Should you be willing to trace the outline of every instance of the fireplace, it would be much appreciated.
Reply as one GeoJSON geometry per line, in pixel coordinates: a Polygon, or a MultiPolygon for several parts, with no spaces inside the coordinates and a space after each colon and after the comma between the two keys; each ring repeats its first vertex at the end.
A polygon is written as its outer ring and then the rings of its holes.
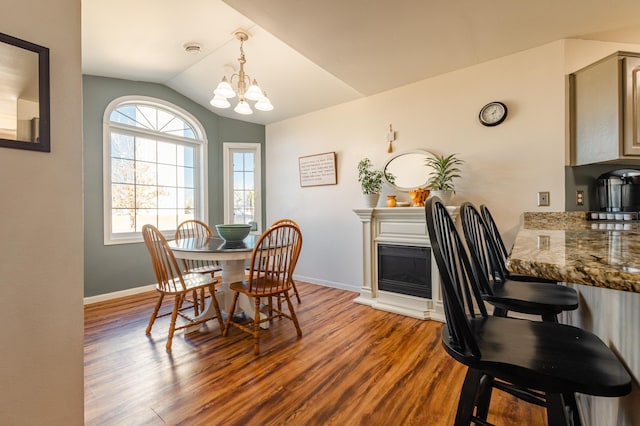
{"type": "MultiPolygon", "coordinates": [[[[362,284],[359,295],[354,302],[371,306],[373,308],[421,319],[432,319],[444,322],[445,318],[440,288],[440,278],[427,233],[424,208],[420,207],[399,207],[360,208],[354,210],[361,222],[362,230],[362,284]]],[[[457,216],[457,207],[446,207],[452,215],[457,216]]]]}
{"type": "Polygon", "coordinates": [[[431,249],[428,247],[417,247],[413,246],[378,244],[378,290],[385,291],[430,299],[432,298],[431,273],[431,249]]]}

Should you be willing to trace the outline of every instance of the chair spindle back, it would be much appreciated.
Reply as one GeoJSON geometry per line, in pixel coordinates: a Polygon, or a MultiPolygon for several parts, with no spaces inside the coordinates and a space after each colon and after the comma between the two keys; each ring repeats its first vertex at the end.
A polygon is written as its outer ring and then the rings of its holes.
{"type": "MultiPolygon", "coordinates": [[[[191,220],[186,220],[179,224],[175,234],[175,239],[194,238],[206,238],[214,236],[214,234],[210,227],[205,222],[193,219],[191,220]]],[[[214,266],[218,266],[218,262],[203,260],[181,259],[185,272],[202,270],[214,266]]]]}
{"type": "Polygon", "coordinates": [[[268,294],[285,289],[291,288],[293,272],[297,262],[302,243],[302,235],[300,229],[292,224],[282,223],[271,227],[261,235],[253,251],[250,263],[250,268],[248,280],[250,292],[268,294]]]}
{"type": "Polygon", "coordinates": [[[499,231],[496,223],[488,207],[484,204],[480,206],[480,211],[483,218],[484,219],[490,233],[498,254],[498,261],[500,262],[500,266],[503,272],[503,275],[506,275],[506,262],[509,255],[509,252],[506,247],[501,235],[499,231]]]}
{"type": "Polygon", "coordinates": [[[186,288],[181,272],[180,268],[173,253],[168,245],[167,241],[163,234],[154,226],[148,224],[143,226],[142,232],[145,244],[150,254],[156,276],[160,289],[165,292],[171,292],[184,291],[186,288]]]}
{"type": "Polygon", "coordinates": [[[491,295],[492,290],[488,282],[504,282],[506,278],[501,261],[490,230],[480,213],[473,204],[466,202],[461,205],[461,220],[465,238],[474,267],[475,272],[478,274],[477,279],[483,291],[491,295]]]}
{"type": "Polygon", "coordinates": [[[463,243],[454,222],[446,208],[438,197],[430,197],[425,204],[426,222],[432,250],[441,276],[444,306],[447,326],[452,345],[458,347],[460,351],[475,357],[480,357],[480,350],[473,336],[468,318],[479,318],[488,316],[478,285],[474,280],[473,272],[463,243]]]}
{"type": "Polygon", "coordinates": [[[289,224],[299,228],[299,227],[298,223],[294,220],[289,218],[283,218],[277,220],[271,224],[271,227],[276,226],[280,224],[289,224]]]}

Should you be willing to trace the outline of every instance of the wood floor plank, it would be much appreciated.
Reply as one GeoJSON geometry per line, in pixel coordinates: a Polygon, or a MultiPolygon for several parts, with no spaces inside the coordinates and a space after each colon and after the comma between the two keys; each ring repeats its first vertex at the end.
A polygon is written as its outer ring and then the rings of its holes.
{"type": "MultiPolygon", "coordinates": [[[[254,356],[252,337],[233,327],[226,338],[221,336],[216,321],[211,321],[193,334],[175,333],[172,354],[165,353],[169,318],[158,319],[149,337],[144,332],[157,294],[153,292],[90,305],[85,308],[85,424],[90,425],[212,425],[453,425],[459,392],[467,369],[446,355],[440,344],[441,323],[423,321],[377,310],[353,302],[356,293],[299,282],[302,304],[294,304],[304,336],[298,338],[293,324],[285,319],[276,320],[260,340],[261,356],[254,356]]],[[[499,425],[546,425],[545,411],[495,390],[488,420],[499,425]]],[[[169,299],[162,308],[170,310],[169,299]]]]}

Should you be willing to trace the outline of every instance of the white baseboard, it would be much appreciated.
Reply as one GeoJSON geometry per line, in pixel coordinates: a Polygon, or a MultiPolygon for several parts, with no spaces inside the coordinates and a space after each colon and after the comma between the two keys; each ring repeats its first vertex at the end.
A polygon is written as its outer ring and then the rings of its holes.
{"type": "Polygon", "coordinates": [[[320,280],[316,278],[298,275],[294,273],[294,280],[297,280],[307,282],[313,284],[321,285],[327,287],[335,288],[349,291],[358,292],[360,291],[360,287],[358,286],[341,283],[330,281],[324,280],[320,280]]]}
{"type": "Polygon", "coordinates": [[[123,290],[84,298],[84,305],[87,305],[104,301],[123,297],[146,292],[155,290],[156,285],[155,283],[144,286],[123,290]]]}
{"type": "MultiPolygon", "coordinates": [[[[156,283],[144,286],[118,291],[84,298],[84,305],[87,305],[100,302],[119,298],[155,290],[156,283]]],[[[359,287],[325,280],[320,280],[310,277],[294,275],[294,279],[319,285],[350,291],[359,292],[360,288],[359,287]]]]}

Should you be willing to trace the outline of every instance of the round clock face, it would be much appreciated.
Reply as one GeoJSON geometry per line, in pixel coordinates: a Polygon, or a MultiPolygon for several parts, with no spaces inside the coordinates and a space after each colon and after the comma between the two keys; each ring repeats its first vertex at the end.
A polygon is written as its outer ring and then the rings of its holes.
{"type": "Polygon", "coordinates": [[[501,102],[491,102],[484,106],[481,110],[479,114],[479,118],[481,123],[486,126],[495,126],[501,123],[506,119],[507,115],[507,108],[505,104],[501,102]]]}

